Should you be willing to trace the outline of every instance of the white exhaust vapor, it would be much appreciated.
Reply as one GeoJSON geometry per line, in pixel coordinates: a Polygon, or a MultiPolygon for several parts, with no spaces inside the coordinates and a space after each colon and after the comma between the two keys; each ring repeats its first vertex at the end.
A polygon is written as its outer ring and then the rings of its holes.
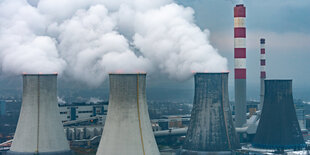
{"type": "Polygon", "coordinates": [[[84,0],[44,0],[39,1],[33,0],[16,1],[4,0],[0,2],[0,63],[1,71],[7,74],[19,74],[23,72],[35,73],[42,72],[57,72],[87,83],[92,86],[97,86],[105,80],[109,72],[147,72],[151,75],[158,72],[173,79],[182,80],[189,78],[193,71],[222,71],[227,70],[227,62],[209,42],[209,31],[200,29],[194,22],[194,13],[193,9],[179,5],[171,0],[158,0],[154,1],[144,0],[117,0],[113,1],[101,0],[88,1],[84,0]]]}

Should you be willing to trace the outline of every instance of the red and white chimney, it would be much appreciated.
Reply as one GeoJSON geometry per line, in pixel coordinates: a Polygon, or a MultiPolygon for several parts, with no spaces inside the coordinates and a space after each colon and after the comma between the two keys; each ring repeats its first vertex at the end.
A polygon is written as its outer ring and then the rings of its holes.
{"type": "Polygon", "coordinates": [[[260,40],[260,55],[261,53],[260,62],[260,78],[261,82],[260,99],[260,104],[259,109],[261,110],[263,106],[264,98],[264,81],[266,78],[266,65],[265,48],[265,40],[266,39],[262,38],[260,40]]]}
{"type": "Polygon", "coordinates": [[[235,70],[235,121],[236,127],[242,127],[242,125],[246,123],[246,27],[245,23],[246,13],[246,9],[243,4],[239,4],[234,7],[234,51],[235,67],[234,72],[235,70]]]}

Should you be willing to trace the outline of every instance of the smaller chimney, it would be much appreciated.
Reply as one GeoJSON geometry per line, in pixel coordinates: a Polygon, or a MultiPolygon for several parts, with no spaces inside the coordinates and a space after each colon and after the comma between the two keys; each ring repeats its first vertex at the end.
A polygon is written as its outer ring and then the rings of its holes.
{"type": "Polygon", "coordinates": [[[261,84],[260,97],[260,101],[259,110],[262,110],[263,105],[264,101],[264,81],[266,78],[266,64],[265,47],[265,40],[266,39],[262,38],[260,40],[260,55],[261,53],[260,62],[260,80],[261,84]]]}

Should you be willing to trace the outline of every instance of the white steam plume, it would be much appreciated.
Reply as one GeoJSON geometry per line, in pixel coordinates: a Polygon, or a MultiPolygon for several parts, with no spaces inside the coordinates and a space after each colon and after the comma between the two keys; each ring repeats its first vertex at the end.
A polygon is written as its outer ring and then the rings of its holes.
{"type": "Polygon", "coordinates": [[[170,78],[175,78],[181,80],[183,80],[189,77],[191,71],[205,71],[209,72],[222,71],[226,70],[226,59],[220,56],[217,52],[210,44],[208,40],[209,31],[205,30],[203,33],[197,26],[193,24],[194,19],[193,18],[194,11],[190,8],[184,8],[176,4],[169,4],[158,9],[149,11],[145,13],[138,13],[136,17],[136,32],[134,38],[134,43],[147,58],[152,58],[152,63],[157,67],[156,69],[166,74],[168,74],[170,78]]]}
{"type": "Polygon", "coordinates": [[[55,39],[44,35],[44,32],[46,27],[47,21],[45,17],[39,13],[37,9],[30,6],[27,2],[23,1],[1,1],[0,6],[0,62],[1,70],[6,73],[15,73],[20,74],[23,72],[37,72],[57,72],[61,73],[64,69],[66,65],[65,61],[60,57],[58,51],[56,47],[56,43],[55,39]]]}
{"type": "Polygon", "coordinates": [[[148,70],[149,66],[149,62],[147,58],[141,56],[137,56],[129,47],[127,39],[116,31],[116,24],[113,18],[108,14],[108,10],[102,5],[91,6],[88,10],[79,10],[71,19],[67,20],[59,25],[51,28],[58,32],[59,48],[61,52],[61,56],[65,59],[68,64],[68,73],[69,73],[79,80],[87,81],[90,85],[96,85],[104,80],[109,72],[134,72],[148,70]]]}
{"type": "Polygon", "coordinates": [[[105,80],[109,72],[131,72],[144,71],[150,74],[160,73],[174,79],[183,80],[189,78],[193,71],[205,71],[218,72],[226,70],[226,59],[220,56],[215,48],[211,46],[208,39],[209,35],[209,30],[202,31],[194,22],[194,11],[190,8],[186,8],[175,3],[171,0],[116,0],[112,1],[104,0],[35,0],[21,1],[2,0],[0,4],[0,51],[1,71],[5,73],[38,72],[57,72],[65,74],[94,86],[98,85],[105,80]]]}

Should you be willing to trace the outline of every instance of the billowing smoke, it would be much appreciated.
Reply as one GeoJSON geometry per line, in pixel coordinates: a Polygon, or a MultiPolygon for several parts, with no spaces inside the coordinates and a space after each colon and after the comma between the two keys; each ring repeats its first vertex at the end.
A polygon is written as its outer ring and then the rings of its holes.
{"type": "Polygon", "coordinates": [[[59,52],[57,48],[57,41],[53,38],[49,36],[45,35],[45,31],[48,20],[45,16],[40,13],[38,9],[34,8],[24,1],[1,1],[0,6],[0,56],[1,68],[2,72],[9,73],[35,72],[62,72],[66,66],[66,62],[60,57],[59,52]]]}
{"type": "Polygon", "coordinates": [[[91,103],[98,104],[96,103],[103,102],[103,100],[99,98],[93,97],[91,97],[86,103],[90,104],[91,103]]]}
{"type": "Polygon", "coordinates": [[[66,104],[66,101],[61,98],[58,96],[57,97],[58,104],[66,104]]]}
{"type": "Polygon", "coordinates": [[[226,59],[219,55],[216,49],[209,44],[209,30],[201,30],[194,22],[194,13],[193,9],[179,5],[171,0],[115,0],[111,1],[105,0],[94,0],[90,1],[84,0],[21,0],[17,1],[3,0],[0,4],[0,63],[1,71],[6,74],[19,74],[23,72],[36,73],[41,72],[45,73],[56,72],[69,76],[77,80],[85,81],[90,85],[97,85],[105,80],[109,72],[147,72],[152,75],[159,73],[173,79],[183,80],[189,78],[193,71],[206,71],[213,72],[226,70],[226,59]]]}
{"type": "Polygon", "coordinates": [[[218,54],[216,50],[210,44],[208,40],[209,33],[206,29],[203,33],[197,26],[193,24],[193,17],[194,11],[190,8],[184,8],[176,4],[169,4],[158,9],[149,11],[145,13],[137,13],[135,27],[134,44],[146,57],[151,59],[153,65],[157,67],[156,69],[166,74],[171,78],[176,78],[181,80],[189,76],[190,71],[221,71],[225,70],[226,64],[226,60],[218,54]]]}

